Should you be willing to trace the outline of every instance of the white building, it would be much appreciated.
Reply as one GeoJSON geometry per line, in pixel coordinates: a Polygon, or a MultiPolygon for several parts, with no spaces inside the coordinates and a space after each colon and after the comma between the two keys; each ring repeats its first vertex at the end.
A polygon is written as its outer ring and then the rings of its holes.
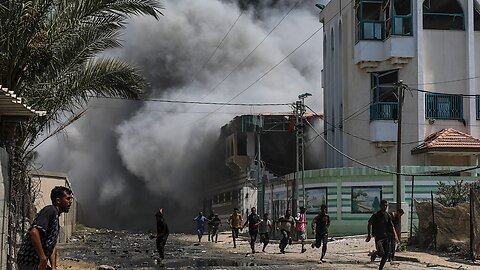
{"type": "MultiPolygon", "coordinates": [[[[340,150],[358,160],[376,166],[394,165],[396,161],[397,126],[396,121],[398,106],[395,83],[401,80],[413,90],[406,91],[403,110],[402,164],[406,166],[468,166],[477,165],[480,152],[480,127],[480,114],[478,98],[474,96],[480,94],[480,0],[355,0],[351,1],[331,0],[320,13],[320,21],[323,25],[323,51],[324,67],[322,73],[324,93],[324,114],[326,139],[340,150]],[[419,92],[418,89],[426,90],[432,93],[419,92]],[[473,95],[469,99],[459,95],[473,95]]],[[[328,168],[360,166],[329,147],[325,147],[325,163],[328,168]]]]}

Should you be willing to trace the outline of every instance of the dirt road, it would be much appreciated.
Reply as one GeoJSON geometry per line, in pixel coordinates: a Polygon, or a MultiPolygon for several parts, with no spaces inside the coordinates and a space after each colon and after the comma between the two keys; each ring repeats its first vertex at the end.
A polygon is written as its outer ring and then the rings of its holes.
{"type": "MultiPolygon", "coordinates": [[[[325,263],[319,264],[319,258],[320,250],[308,246],[306,253],[300,254],[300,245],[296,244],[288,247],[285,254],[280,254],[277,242],[272,243],[267,248],[265,253],[259,252],[251,255],[247,237],[241,237],[239,245],[234,250],[229,233],[224,233],[219,236],[219,243],[208,243],[206,235],[199,246],[195,235],[176,234],[170,236],[166,250],[166,269],[190,269],[194,268],[209,269],[245,269],[253,267],[264,269],[377,269],[379,261],[371,262],[367,252],[373,248],[373,244],[364,242],[364,237],[353,237],[338,239],[329,243],[325,263]]],[[[120,269],[160,269],[156,262],[157,255],[155,248],[154,240],[150,239],[148,234],[138,234],[105,230],[88,229],[79,233],[71,243],[59,245],[60,269],[81,270],[97,269],[101,265],[107,265],[120,269]]],[[[442,256],[419,252],[409,251],[396,254],[403,259],[394,265],[387,263],[385,269],[480,269],[480,265],[473,265],[455,257],[449,258],[446,253],[442,256]]],[[[260,244],[256,247],[261,251],[260,244]]]]}

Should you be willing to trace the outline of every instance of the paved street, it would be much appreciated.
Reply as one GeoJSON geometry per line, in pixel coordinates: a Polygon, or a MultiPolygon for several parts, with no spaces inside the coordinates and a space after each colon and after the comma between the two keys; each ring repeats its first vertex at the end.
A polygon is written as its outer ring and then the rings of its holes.
{"type": "MultiPolygon", "coordinates": [[[[300,254],[300,247],[297,243],[288,247],[285,254],[280,254],[276,242],[269,245],[265,253],[250,254],[246,236],[242,237],[238,249],[233,249],[230,236],[226,233],[220,235],[218,243],[203,242],[200,246],[196,242],[196,236],[192,235],[179,234],[171,235],[167,244],[165,269],[189,269],[193,268],[212,269],[249,269],[253,266],[259,269],[378,269],[378,261],[371,263],[367,254],[373,243],[365,243],[363,237],[346,238],[337,240],[329,243],[329,250],[326,257],[326,263],[318,264],[319,250],[308,247],[307,253],[300,254]]],[[[156,263],[157,255],[154,242],[147,234],[136,234],[132,233],[90,229],[87,231],[81,232],[73,242],[60,245],[59,254],[62,260],[60,264],[61,269],[81,270],[94,269],[101,265],[108,265],[120,269],[156,269],[160,268],[156,263]]],[[[387,264],[385,269],[480,269],[480,265],[474,265],[456,262],[458,259],[411,251],[397,254],[403,259],[396,265],[387,264]]],[[[257,244],[259,252],[261,246],[257,244]]],[[[206,235],[203,240],[207,240],[206,235]]]]}

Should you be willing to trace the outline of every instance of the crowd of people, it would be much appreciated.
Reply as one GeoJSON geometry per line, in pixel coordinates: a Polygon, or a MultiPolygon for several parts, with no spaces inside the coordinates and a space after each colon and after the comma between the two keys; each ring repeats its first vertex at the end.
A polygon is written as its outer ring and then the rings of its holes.
{"type": "MultiPolygon", "coordinates": [[[[285,215],[274,221],[277,226],[273,227],[272,222],[269,218],[268,213],[264,213],[262,218],[257,213],[255,207],[252,207],[244,223],[242,216],[239,212],[238,208],[234,208],[233,212],[228,218],[227,223],[231,230],[231,234],[233,242],[233,248],[237,248],[237,240],[239,236],[239,232],[248,226],[249,242],[252,254],[256,252],[255,248],[255,244],[259,235],[263,253],[269,243],[271,235],[274,229],[278,230],[281,235],[279,249],[281,253],[285,253],[285,248],[292,244],[292,240],[296,235],[296,239],[301,242],[301,253],[306,252],[305,243],[307,237],[306,228],[307,224],[306,215],[306,209],[302,206],[296,217],[293,217],[290,210],[286,211],[285,215]]],[[[323,245],[320,262],[323,262],[327,250],[328,234],[328,228],[330,225],[330,219],[327,213],[327,207],[323,204],[320,211],[311,224],[315,237],[315,241],[311,244],[312,248],[319,248],[323,245]]],[[[198,242],[200,243],[207,225],[208,241],[217,242],[218,238],[219,227],[222,223],[217,214],[212,214],[207,217],[203,215],[203,211],[199,213],[193,220],[196,224],[196,231],[198,238],[198,242]]]]}
{"type": "MultiPolygon", "coordinates": [[[[231,234],[233,241],[233,248],[237,248],[237,239],[239,236],[239,232],[248,226],[249,242],[252,254],[256,252],[255,245],[259,234],[263,253],[269,243],[271,235],[274,229],[280,232],[281,237],[279,245],[279,250],[283,255],[287,246],[292,244],[294,237],[301,245],[300,253],[306,252],[305,242],[307,238],[306,227],[308,223],[306,217],[306,211],[305,207],[300,207],[298,214],[293,218],[291,210],[286,210],[285,215],[276,220],[269,220],[268,213],[264,213],[262,218],[258,215],[255,207],[252,207],[244,223],[238,208],[234,208],[233,213],[228,217],[227,224],[231,230],[231,234]]],[[[395,253],[396,245],[399,241],[396,231],[396,227],[401,217],[404,213],[402,209],[391,213],[387,212],[387,201],[382,200],[380,204],[380,210],[372,215],[368,221],[367,229],[368,233],[366,240],[368,242],[373,238],[375,243],[376,251],[369,253],[373,262],[376,257],[381,257],[379,268],[382,270],[387,260],[393,261],[395,253]]],[[[319,263],[325,262],[324,258],[327,252],[328,238],[328,231],[330,224],[330,219],[325,205],[321,205],[320,211],[312,220],[311,226],[315,239],[311,244],[311,248],[321,248],[320,258],[319,263]]],[[[217,242],[218,238],[219,227],[222,223],[217,214],[212,213],[209,217],[205,217],[201,211],[193,220],[196,222],[198,239],[200,243],[207,225],[208,241],[217,242]]]]}
{"type": "MultiPolygon", "coordinates": [[[[46,270],[49,262],[51,270],[56,268],[56,244],[59,233],[59,216],[63,213],[67,213],[72,205],[73,194],[70,189],[63,187],[55,187],[51,193],[52,205],[47,206],[38,213],[23,241],[17,255],[17,265],[19,270],[46,270]]],[[[294,218],[290,210],[286,210],[285,215],[274,221],[270,220],[268,214],[264,213],[262,219],[257,213],[256,208],[252,207],[244,223],[238,208],[234,208],[233,212],[229,217],[227,223],[231,231],[233,242],[233,248],[237,248],[237,240],[240,231],[248,226],[249,242],[252,253],[255,253],[255,244],[259,234],[263,253],[269,243],[271,234],[275,228],[280,231],[281,237],[279,248],[281,254],[285,253],[285,248],[292,243],[292,238],[294,234],[301,245],[301,253],[305,253],[306,227],[308,223],[306,217],[306,210],[303,206],[294,218]]],[[[380,210],[372,215],[368,221],[366,243],[373,238],[375,243],[376,251],[371,253],[371,260],[374,261],[376,257],[381,257],[379,269],[383,269],[386,261],[394,259],[396,244],[400,240],[395,230],[403,214],[403,209],[391,213],[387,212],[387,201],[383,200],[380,203],[380,210]]],[[[330,226],[330,219],[325,205],[321,205],[320,211],[312,220],[311,227],[316,239],[311,245],[312,248],[322,248],[319,262],[323,262],[327,251],[328,237],[328,230],[330,226]]],[[[217,243],[219,230],[222,222],[218,215],[214,213],[206,217],[200,212],[193,220],[196,224],[196,232],[200,243],[205,232],[205,225],[207,225],[208,240],[217,243]]],[[[159,264],[163,264],[165,253],[165,245],[169,235],[169,229],[164,217],[164,212],[161,207],[155,215],[157,231],[156,236],[156,244],[160,259],[159,264]]]]}

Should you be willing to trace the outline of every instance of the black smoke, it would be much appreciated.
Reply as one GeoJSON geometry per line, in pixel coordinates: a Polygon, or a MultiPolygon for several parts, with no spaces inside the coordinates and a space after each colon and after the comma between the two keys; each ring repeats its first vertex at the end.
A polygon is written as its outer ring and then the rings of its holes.
{"type": "MultiPolygon", "coordinates": [[[[68,174],[79,202],[82,206],[82,222],[89,226],[137,230],[153,230],[155,223],[154,214],[159,207],[164,207],[166,218],[175,232],[192,230],[192,217],[202,208],[203,184],[209,179],[224,176],[223,153],[218,151],[220,127],[239,114],[267,111],[290,111],[290,107],[224,107],[210,106],[110,100],[92,100],[85,116],[67,129],[66,134],[45,142],[40,149],[40,161],[46,170],[60,171],[68,174]]],[[[227,79],[215,88],[266,35],[292,6],[292,1],[256,1],[246,2],[211,0],[200,1],[172,0],[166,2],[165,15],[157,21],[146,17],[132,19],[123,36],[123,48],[106,52],[110,56],[119,57],[141,68],[150,85],[145,98],[156,98],[207,101],[227,101],[244,90],[256,79],[281,60],[320,26],[313,6],[310,2],[299,5],[252,55],[227,79]],[[244,11],[237,24],[206,66],[205,62],[240,13],[244,11]]],[[[316,104],[322,104],[320,88],[321,52],[321,32],[319,34],[264,78],[231,102],[255,103],[290,102],[295,100],[298,94],[308,91],[314,94],[316,104]]]]}

